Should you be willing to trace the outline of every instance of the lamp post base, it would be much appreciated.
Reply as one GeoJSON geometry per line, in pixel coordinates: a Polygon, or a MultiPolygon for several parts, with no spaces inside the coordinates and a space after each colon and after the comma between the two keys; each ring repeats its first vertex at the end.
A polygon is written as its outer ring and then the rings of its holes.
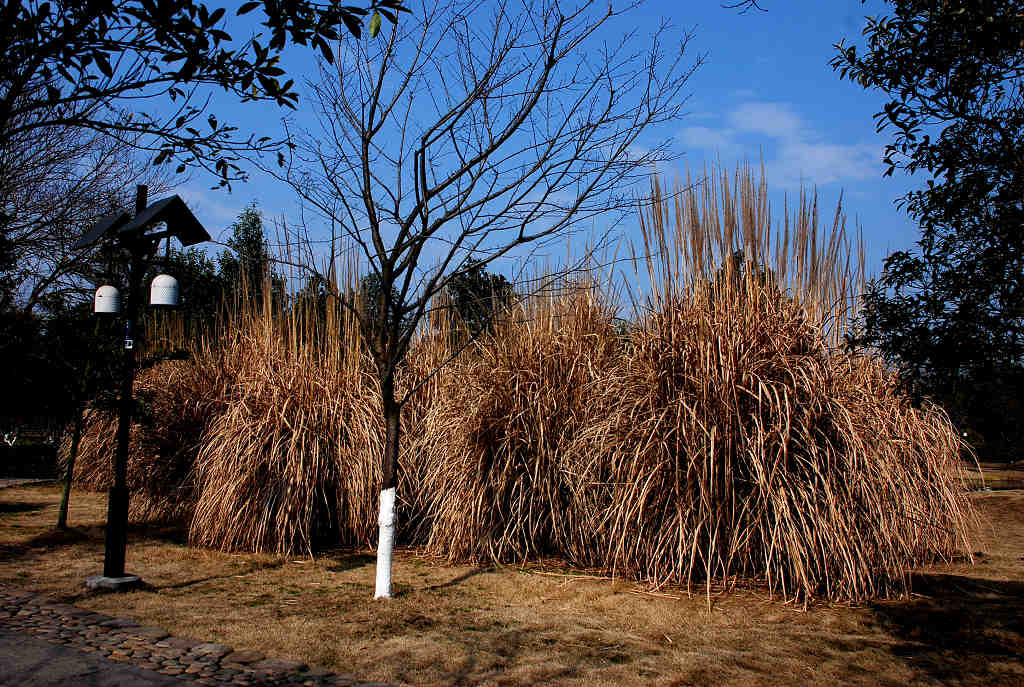
{"type": "Polygon", "coordinates": [[[92,591],[107,591],[112,592],[127,591],[142,586],[142,581],[140,577],[136,575],[126,574],[124,576],[116,577],[109,577],[102,575],[96,575],[88,578],[85,582],[85,586],[92,591]]]}

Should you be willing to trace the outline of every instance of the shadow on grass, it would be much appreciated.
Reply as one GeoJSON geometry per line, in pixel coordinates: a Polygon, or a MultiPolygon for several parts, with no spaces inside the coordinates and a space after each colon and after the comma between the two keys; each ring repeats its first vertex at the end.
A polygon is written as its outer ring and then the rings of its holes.
{"type": "Polygon", "coordinates": [[[5,514],[10,514],[31,512],[35,512],[44,509],[48,504],[43,503],[15,501],[17,502],[0,502],[0,515],[5,514]]]}
{"type": "Polygon", "coordinates": [[[183,523],[160,521],[148,521],[144,522],[129,522],[128,533],[131,540],[141,541],[150,540],[184,546],[188,545],[188,527],[183,523]]]}
{"type": "MultiPolygon", "coordinates": [[[[0,560],[12,560],[35,556],[47,550],[53,550],[84,543],[91,543],[103,550],[105,538],[105,523],[90,523],[60,530],[55,527],[49,528],[22,542],[0,546],[0,560]]],[[[128,523],[129,545],[133,542],[155,541],[183,545],[187,544],[187,530],[182,524],[162,523],[128,523]]],[[[12,512],[26,512],[37,511],[45,508],[49,504],[25,503],[22,510],[12,512]]]]}
{"type": "Polygon", "coordinates": [[[873,604],[872,608],[879,623],[890,634],[908,641],[908,645],[896,651],[904,654],[908,663],[942,683],[985,682],[991,684],[1019,684],[1021,657],[1024,653],[1024,583],[1013,581],[994,581],[953,574],[916,574],[912,580],[911,599],[873,604]]]}
{"type": "Polygon", "coordinates": [[[38,555],[40,550],[54,550],[66,546],[70,546],[89,541],[95,538],[94,533],[89,532],[87,528],[69,528],[62,530],[53,528],[22,542],[0,546],[0,560],[7,561],[38,555]]]}
{"type": "MultiPolygon", "coordinates": [[[[506,666],[531,665],[530,683],[534,685],[558,684],[565,680],[579,677],[595,659],[591,652],[576,646],[574,651],[562,653],[557,660],[542,666],[537,664],[537,639],[526,629],[511,629],[488,636],[481,647],[487,652],[473,652],[444,678],[447,684],[470,685],[487,684],[500,679],[506,666]]],[[[553,644],[549,650],[559,645],[553,644]]],[[[411,675],[402,677],[412,679],[411,675]]]]}
{"type": "MultiPolygon", "coordinates": [[[[575,634],[567,637],[563,628],[532,625],[504,626],[468,615],[459,630],[467,641],[465,655],[458,659],[448,659],[430,666],[430,671],[437,671],[435,684],[475,686],[501,684],[559,685],[572,680],[584,680],[587,685],[607,669],[645,661],[660,652],[629,640],[611,643],[606,635],[600,632],[575,634]]],[[[403,648],[402,643],[395,643],[392,648],[376,659],[393,666],[406,666],[395,674],[396,682],[417,684],[424,682],[421,672],[424,656],[403,648]]],[[[637,665],[630,671],[640,684],[652,683],[660,674],[637,665]]],[[[428,634],[434,626],[403,617],[403,630],[411,626],[428,634]]],[[[729,684],[715,675],[694,684],[729,684]]],[[[762,671],[757,675],[767,682],[768,674],[762,671]]],[[[662,674],[661,685],[669,675],[662,674]]],[[[388,636],[388,630],[384,629],[381,634],[388,636]]],[[[687,681],[672,684],[691,684],[687,681]]]]}
{"type": "Polygon", "coordinates": [[[456,586],[463,582],[484,572],[487,572],[494,569],[482,567],[471,570],[460,575],[447,582],[437,584],[426,587],[427,590],[438,590],[456,586]]]}
{"type": "Polygon", "coordinates": [[[326,567],[326,570],[333,572],[343,572],[366,566],[366,565],[375,564],[377,558],[374,554],[354,552],[333,551],[328,554],[338,562],[326,567]]]}
{"type": "Polygon", "coordinates": [[[171,584],[157,585],[143,585],[147,590],[156,592],[183,589],[204,583],[213,581],[240,577],[258,572],[280,568],[286,563],[286,558],[274,561],[253,563],[246,570],[233,570],[227,573],[220,575],[212,575],[171,584]]]}

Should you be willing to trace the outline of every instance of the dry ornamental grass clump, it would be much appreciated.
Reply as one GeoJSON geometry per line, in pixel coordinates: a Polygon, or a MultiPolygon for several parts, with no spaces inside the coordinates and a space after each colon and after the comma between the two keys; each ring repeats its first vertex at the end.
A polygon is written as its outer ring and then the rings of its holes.
{"type": "Polygon", "coordinates": [[[973,515],[966,498],[956,432],[940,409],[913,409],[878,361],[840,348],[861,279],[838,212],[828,240],[818,235],[816,205],[803,197],[794,221],[772,234],[764,187],[746,172],[731,186],[726,176],[664,196],[655,184],[655,203],[646,218],[644,252],[653,291],[621,347],[607,310],[579,308],[580,298],[561,303],[565,315],[557,323],[542,310],[525,314],[455,364],[427,422],[429,477],[424,485],[435,500],[429,549],[452,560],[516,561],[540,554],[564,555],[572,564],[661,585],[760,583],[789,598],[867,599],[904,591],[909,569],[921,563],[969,552],[973,515]]]}
{"type": "MultiPolygon", "coordinates": [[[[202,488],[189,531],[192,544],[220,549],[270,552],[286,555],[312,552],[332,546],[372,546],[375,538],[384,436],[380,413],[381,395],[373,364],[357,336],[354,322],[334,301],[324,324],[295,311],[282,317],[268,309],[235,322],[233,339],[223,345],[234,360],[235,379],[223,413],[211,424],[196,463],[195,478],[202,488]]],[[[437,382],[429,383],[404,406],[401,454],[406,459],[400,472],[398,515],[404,525],[403,540],[415,543],[426,518],[427,492],[420,481],[422,427],[437,382]]],[[[444,337],[432,336],[414,344],[398,379],[399,394],[410,390],[441,364],[449,352],[444,337]]]]}
{"type": "MultiPolygon", "coordinates": [[[[611,286],[590,278],[526,299],[452,361],[451,329],[442,316],[423,326],[399,375],[400,395],[413,392],[403,410],[398,495],[398,539],[453,561],[519,562],[544,554],[653,585],[762,585],[785,598],[863,600],[903,592],[913,566],[968,554],[975,517],[966,496],[960,440],[941,408],[914,408],[880,361],[841,346],[863,286],[863,254],[846,239],[839,209],[828,234],[819,232],[816,200],[802,195],[795,215],[772,225],[764,180],[744,173],[713,175],[666,195],[655,181],[652,202],[642,217],[649,293],[626,330],[616,325],[611,286]]],[[[383,437],[380,396],[372,364],[336,304],[328,304],[326,321],[299,312],[275,313],[267,297],[264,308],[231,314],[222,334],[188,362],[168,363],[139,375],[137,387],[164,424],[136,426],[131,457],[134,514],[190,516],[192,543],[228,550],[310,553],[324,546],[374,544],[383,437]]],[[[115,422],[94,410],[83,443],[78,479],[99,487],[109,473],[115,422]]]]}
{"type": "Polygon", "coordinates": [[[367,544],[372,531],[374,450],[381,445],[366,380],[350,377],[341,372],[314,369],[300,359],[270,355],[261,347],[253,346],[251,366],[241,374],[226,411],[212,425],[196,464],[197,478],[203,486],[190,529],[190,539],[194,544],[229,550],[253,550],[283,553],[310,552],[323,543],[367,544]]]}
{"type": "Polygon", "coordinates": [[[325,328],[316,332],[311,321],[296,315],[276,316],[267,298],[263,310],[236,317],[230,340],[221,344],[234,361],[234,381],[223,413],[210,425],[194,469],[201,491],[190,527],[190,541],[196,545],[222,549],[273,552],[281,554],[311,553],[324,545],[369,545],[373,531],[379,473],[378,458],[384,446],[378,419],[379,397],[371,364],[356,341],[350,326],[340,327],[334,310],[325,328]]]}
{"type": "MultiPolygon", "coordinates": [[[[584,431],[564,448],[565,460],[580,480],[571,506],[580,511],[574,522],[585,523],[566,544],[566,553],[577,563],[659,585],[705,583],[762,582],[787,597],[863,600],[905,590],[909,570],[920,563],[971,552],[969,537],[974,518],[966,496],[959,440],[946,415],[936,407],[913,409],[879,361],[835,347],[850,312],[842,300],[826,300],[851,291],[849,251],[840,240],[818,253],[816,215],[803,204],[793,231],[772,246],[766,212],[759,212],[765,191],[746,173],[730,195],[726,177],[720,186],[706,184],[701,192],[676,188],[674,241],[668,234],[669,201],[662,198],[648,216],[646,255],[661,255],[661,264],[648,264],[652,280],[663,288],[653,291],[648,315],[637,323],[628,352],[601,383],[594,384],[584,431]]],[[[843,239],[838,213],[831,237],[843,239]]]]}
{"type": "Polygon", "coordinates": [[[909,568],[935,557],[948,558],[968,548],[969,511],[962,484],[957,483],[959,443],[946,417],[938,409],[913,410],[877,362],[830,351],[822,345],[822,335],[793,301],[748,295],[742,304],[736,294],[718,296],[734,300],[709,306],[693,299],[672,303],[635,331],[629,356],[595,391],[585,429],[564,452],[579,479],[575,521],[584,525],[569,543],[569,555],[577,563],[658,585],[745,581],[763,582],[785,596],[862,600],[903,590],[909,568]]]}
{"type": "MultiPolygon", "coordinates": [[[[132,491],[131,518],[139,520],[186,520],[191,517],[198,495],[193,466],[210,422],[223,412],[225,399],[232,375],[221,355],[197,351],[190,360],[169,360],[140,371],[135,380],[136,408],[132,422],[128,461],[127,484],[132,491]]],[[[75,480],[79,485],[96,490],[108,489],[113,483],[113,463],[117,442],[117,411],[93,408],[87,410],[75,468],[75,480]]],[[[62,460],[67,461],[70,441],[62,447],[62,460]]]]}
{"type": "Polygon", "coordinates": [[[532,556],[559,551],[566,531],[570,488],[561,452],[576,432],[580,431],[588,397],[585,390],[618,355],[620,344],[614,330],[613,312],[593,286],[566,286],[562,293],[535,299],[512,311],[496,331],[454,361],[433,397],[433,406],[424,423],[423,457],[427,466],[422,487],[430,496],[428,549],[451,560],[523,561],[532,556]]]}

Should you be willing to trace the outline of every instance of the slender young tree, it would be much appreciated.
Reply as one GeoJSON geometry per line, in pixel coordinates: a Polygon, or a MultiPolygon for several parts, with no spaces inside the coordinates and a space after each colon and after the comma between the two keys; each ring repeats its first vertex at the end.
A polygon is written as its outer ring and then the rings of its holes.
{"type": "Polygon", "coordinates": [[[61,445],[69,432],[70,442],[65,469],[62,496],[58,511],[57,528],[62,530],[67,528],[70,495],[87,406],[105,394],[111,394],[116,387],[117,322],[95,317],[87,302],[71,306],[58,296],[49,299],[43,334],[38,346],[24,360],[32,370],[27,381],[32,385],[47,389],[49,398],[39,408],[58,418],[62,428],[57,446],[61,445]]]}
{"type": "MultiPolygon", "coordinates": [[[[394,379],[416,328],[440,290],[499,259],[513,256],[525,260],[546,244],[564,245],[567,235],[599,225],[609,229],[635,209],[634,185],[668,157],[668,139],[658,138],[657,126],[681,116],[687,79],[701,62],[683,59],[688,35],[672,36],[665,22],[641,34],[630,14],[640,3],[499,0],[491,3],[447,0],[418,5],[380,40],[346,43],[334,65],[322,64],[320,80],[310,84],[321,130],[296,132],[296,145],[282,170],[269,163],[263,167],[291,184],[306,206],[316,211],[331,227],[330,247],[348,241],[358,253],[361,268],[378,282],[376,316],[369,319],[348,294],[337,294],[355,315],[379,376],[386,441],[382,458],[376,598],[391,596],[391,570],[401,411],[409,396],[398,397],[394,379]]],[[[334,274],[335,250],[325,257],[307,241],[306,266],[323,276],[334,274]]]]}

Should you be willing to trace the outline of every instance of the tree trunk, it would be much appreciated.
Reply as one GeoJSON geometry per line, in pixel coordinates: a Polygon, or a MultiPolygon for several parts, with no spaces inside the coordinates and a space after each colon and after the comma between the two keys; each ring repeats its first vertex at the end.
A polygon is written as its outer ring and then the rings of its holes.
{"type": "Polygon", "coordinates": [[[397,479],[397,467],[400,425],[400,407],[395,403],[394,396],[393,381],[387,379],[382,386],[382,398],[386,432],[383,461],[383,472],[380,496],[379,515],[379,535],[377,551],[376,582],[375,598],[391,598],[391,576],[395,526],[395,503],[397,479]]]}
{"type": "Polygon", "coordinates": [[[73,478],[74,469],[81,436],[83,421],[83,407],[78,407],[75,412],[72,439],[64,483],[57,524],[58,529],[63,530],[67,528],[67,520],[69,504],[69,499],[73,478]]]}

